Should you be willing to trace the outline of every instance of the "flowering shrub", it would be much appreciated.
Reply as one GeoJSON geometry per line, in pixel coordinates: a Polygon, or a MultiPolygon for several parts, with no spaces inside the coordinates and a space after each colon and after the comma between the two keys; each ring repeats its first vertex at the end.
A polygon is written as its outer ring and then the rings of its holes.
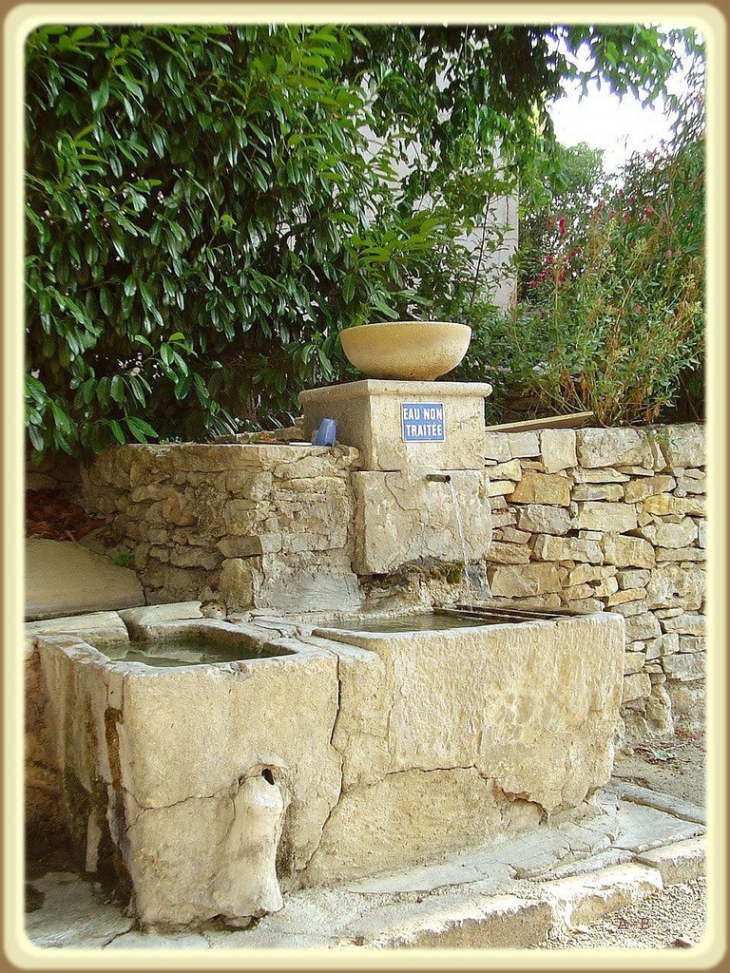
{"type": "Polygon", "coordinates": [[[582,226],[556,214],[553,249],[543,255],[532,278],[525,282],[524,299],[508,323],[501,342],[509,384],[532,396],[536,413],[592,410],[600,424],[655,422],[677,401],[681,385],[691,374],[701,382],[704,347],[704,185],[705,163],[701,111],[693,126],[688,126],[676,140],[644,155],[635,155],[622,173],[621,186],[606,193],[589,212],[582,226]]]}

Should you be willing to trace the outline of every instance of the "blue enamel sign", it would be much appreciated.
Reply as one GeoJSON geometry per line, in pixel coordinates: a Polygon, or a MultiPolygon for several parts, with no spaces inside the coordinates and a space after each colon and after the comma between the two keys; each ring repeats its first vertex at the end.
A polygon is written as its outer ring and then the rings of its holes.
{"type": "Polygon", "coordinates": [[[444,407],[442,403],[401,403],[402,438],[406,442],[445,442],[445,433],[444,407]]]}

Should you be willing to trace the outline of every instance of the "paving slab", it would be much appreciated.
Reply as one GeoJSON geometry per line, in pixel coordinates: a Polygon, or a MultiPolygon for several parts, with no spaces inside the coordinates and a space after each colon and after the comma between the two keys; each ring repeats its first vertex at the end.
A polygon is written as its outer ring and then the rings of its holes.
{"type": "Polygon", "coordinates": [[[25,607],[27,620],[44,619],[83,613],[137,607],[145,604],[144,592],[135,572],[131,569],[114,564],[109,557],[93,552],[77,542],[62,542],[31,537],[26,541],[25,562],[25,607]]]}
{"type": "Polygon", "coordinates": [[[30,884],[34,890],[42,895],[41,907],[25,915],[25,933],[34,945],[49,948],[103,948],[119,936],[130,931],[135,923],[133,918],[125,915],[119,907],[104,902],[101,886],[96,883],[85,881],[76,873],[54,872],[33,880],[30,884]]]}
{"type": "Polygon", "coordinates": [[[561,930],[582,928],[617,910],[624,910],[662,891],[667,884],[689,881],[705,873],[704,827],[655,808],[618,800],[607,792],[601,813],[589,820],[548,828],[490,848],[475,849],[450,861],[334,888],[299,889],[284,896],[284,908],[237,930],[210,926],[175,932],[139,930],[121,908],[103,903],[97,885],[71,873],[51,873],[27,883],[43,895],[42,907],[27,915],[26,933],[33,944],[47,948],[178,949],[294,949],[371,950],[429,948],[525,948],[547,942],[561,930]],[[649,836],[663,842],[660,847],[644,848],[649,836]],[[691,827],[702,833],[686,840],[681,837],[691,827]],[[553,865],[536,872],[530,870],[551,860],[553,865]],[[452,884],[458,874],[467,881],[452,884]]]}

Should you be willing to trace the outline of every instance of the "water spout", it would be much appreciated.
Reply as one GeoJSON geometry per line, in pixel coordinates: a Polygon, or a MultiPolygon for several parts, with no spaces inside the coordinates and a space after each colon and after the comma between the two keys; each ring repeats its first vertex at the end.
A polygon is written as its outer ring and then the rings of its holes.
{"type": "Polygon", "coordinates": [[[469,563],[459,501],[455,486],[451,479],[451,475],[443,473],[430,473],[425,476],[426,481],[443,483],[447,484],[449,491],[455,516],[458,534],[462,550],[464,569],[464,578],[467,588],[471,589],[472,585],[469,576],[469,563]]]}

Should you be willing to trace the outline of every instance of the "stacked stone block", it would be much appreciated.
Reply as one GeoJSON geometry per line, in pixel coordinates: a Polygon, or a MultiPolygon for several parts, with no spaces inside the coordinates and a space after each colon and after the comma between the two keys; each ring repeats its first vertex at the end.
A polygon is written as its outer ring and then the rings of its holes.
{"type": "Polygon", "coordinates": [[[669,737],[677,724],[691,729],[701,721],[705,665],[705,448],[703,427],[691,424],[648,429],[622,428],[486,433],[485,441],[494,541],[487,555],[487,574],[494,601],[536,607],[618,612],[625,617],[627,639],[622,710],[628,738],[669,737]]]}

